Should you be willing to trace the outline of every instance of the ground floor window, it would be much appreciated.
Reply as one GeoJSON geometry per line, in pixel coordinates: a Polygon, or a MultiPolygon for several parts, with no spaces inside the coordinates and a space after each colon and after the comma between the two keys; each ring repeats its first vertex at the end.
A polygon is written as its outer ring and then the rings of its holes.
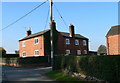
{"type": "Polygon", "coordinates": [[[84,50],[84,54],[87,54],[87,50],[84,50]]]}
{"type": "Polygon", "coordinates": [[[34,52],[34,56],[39,56],[39,50],[35,50],[34,52]]]}
{"type": "Polygon", "coordinates": [[[77,55],[80,55],[81,54],[81,50],[77,50],[77,55]]]}
{"type": "Polygon", "coordinates": [[[22,55],[24,57],[26,57],[26,52],[23,52],[22,55]]]}
{"type": "Polygon", "coordinates": [[[66,50],[66,54],[70,54],[70,50],[66,50]]]}

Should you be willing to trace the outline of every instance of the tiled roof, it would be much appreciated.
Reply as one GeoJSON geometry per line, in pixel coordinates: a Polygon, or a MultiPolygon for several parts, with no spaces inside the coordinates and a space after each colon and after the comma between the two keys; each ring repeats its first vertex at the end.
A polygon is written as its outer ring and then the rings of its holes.
{"type": "Polygon", "coordinates": [[[115,26],[111,27],[111,28],[108,32],[106,36],[106,37],[114,35],[116,35],[120,34],[120,25],[115,26]]]}
{"type": "MultiPolygon", "coordinates": [[[[44,34],[46,32],[51,30],[49,29],[44,31],[43,31],[33,34],[30,35],[23,38],[24,39],[19,40],[19,41],[28,39],[36,37],[44,34]]],[[[78,38],[89,39],[79,34],[75,34],[75,37],[78,38]]],[[[68,37],[70,37],[69,33],[61,32],[60,32],[63,36],[68,37]]]]}
{"type": "MultiPolygon", "coordinates": [[[[75,34],[75,37],[78,38],[89,39],[79,34],[75,34]]],[[[63,36],[68,37],[70,37],[69,33],[61,32],[60,32],[63,36]]]]}
{"type": "Polygon", "coordinates": [[[48,30],[46,30],[33,34],[30,35],[23,38],[24,39],[19,40],[19,41],[28,39],[36,37],[42,35],[46,32],[50,30],[49,28],[48,30]]]}

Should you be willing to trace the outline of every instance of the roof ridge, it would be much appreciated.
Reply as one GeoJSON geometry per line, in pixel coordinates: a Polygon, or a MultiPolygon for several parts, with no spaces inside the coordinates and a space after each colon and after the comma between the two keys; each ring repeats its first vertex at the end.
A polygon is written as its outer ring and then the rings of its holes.
{"type": "MultiPolygon", "coordinates": [[[[75,34],[75,37],[88,39],[89,38],[87,38],[80,34],[75,34]]],[[[60,32],[63,36],[70,37],[69,34],[69,33],[64,32],[60,32]]]]}
{"type": "Polygon", "coordinates": [[[24,40],[38,36],[42,35],[46,32],[50,30],[51,29],[46,29],[48,30],[41,31],[30,35],[23,38],[24,39],[22,39],[18,41],[24,40]]]}
{"type": "Polygon", "coordinates": [[[114,25],[116,26],[112,26],[112,28],[117,27],[119,27],[120,25],[114,25]]]}
{"type": "MultiPolygon", "coordinates": [[[[42,35],[46,32],[52,29],[46,29],[48,30],[41,31],[30,35],[23,38],[24,39],[19,40],[19,41],[28,39],[42,35]]],[[[69,37],[70,37],[68,32],[63,32],[57,31],[60,33],[64,36],[69,37]]],[[[89,39],[80,34],[75,34],[75,37],[80,38],[89,39]]]]}
{"type": "MultiPolygon", "coordinates": [[[[46,29],[46,30],[35,33],[32,33],[35,34],[43,32],[49,31],[51,29],[46,29]]],[[[31,34],[31,35],[32,35],[33,34],[31,34]]]]}

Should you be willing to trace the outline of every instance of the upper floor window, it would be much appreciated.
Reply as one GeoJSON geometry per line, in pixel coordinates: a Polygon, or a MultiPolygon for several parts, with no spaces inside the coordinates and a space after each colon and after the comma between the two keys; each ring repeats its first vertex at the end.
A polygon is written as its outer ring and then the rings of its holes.
{"type": "Polygon", "coordinates": [[[22,57],[26,57],[26,52],[23,52],[22,55],[22,57]]]}
{"type": "Polygon", "coordinates": [[[66,40],[66,44],[69,45],[70,43],[70,39],[67,38],[66,40]]]}
{"type": "Polygon", "coordinates": [[[38,38],[35,38],[34,40],[34,44],[38,44],[38,38]]]}
{"type": "Polygon", "coordinates": [[[87,50],[84,50],[84,54],[87,54],[87,50]]]}
{"type": "Polygon", "coordinates": [[[66,54],[70,54],[70,50],[66,50],[66,54]]]}
{"type": "Polygon", "coordinates": [[[81,50],[77,50],[77,55],[80,55],[81,54],[81,50]]]}
{"type": "Polygon", "coordinates": [[[26,46],[26,42],[24,41],[22,41],[22,47],[25,47],[26,46]]]}
{"type": "Polygon", "coordinates": [[[83,40],[83,45],[86,46],[87,44],[86,40],[83,40]]]}
{"type": "Polygon", "coordinates": [[[75,45],[79,45],[79,40],[77,38],[75,41],[75,45]]]}
{"type": "Polygon", "coordinates": [[[39,50],[35,50],[34,53],[35,56],[39,56],[39,50]]]}

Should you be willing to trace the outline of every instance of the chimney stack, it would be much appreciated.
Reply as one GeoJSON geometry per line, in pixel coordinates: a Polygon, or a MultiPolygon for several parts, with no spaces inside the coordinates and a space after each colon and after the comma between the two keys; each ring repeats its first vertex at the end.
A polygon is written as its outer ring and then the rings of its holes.
{"type": "Polygon", "coordinates": [[[27,34],[26,32],[27,36],[31,35],[31,29],[29,27],[27,30],[27,34]]]}
{"type": "Polygon", "coordinates": [[[75,33],[74,32],[74,27],[71,23],[69,27],[70,31],[70,37],[74,37],[75,33]]]}
{"type": "Polygon", "coordinates": [[[50,25],[53,30],[56,30],[56,24],[54,20],[52,20],[52,27],[50,23],[50,25]]]}

